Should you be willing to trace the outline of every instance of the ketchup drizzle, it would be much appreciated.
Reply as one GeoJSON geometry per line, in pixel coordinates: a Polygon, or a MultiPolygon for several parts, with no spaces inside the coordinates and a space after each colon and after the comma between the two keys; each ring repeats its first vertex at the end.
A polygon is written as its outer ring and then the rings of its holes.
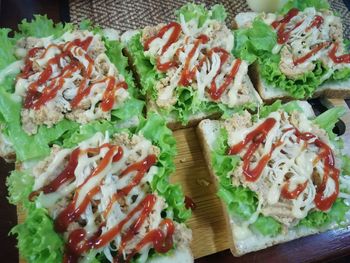
{"type": "Polygon", "coordinates": [[[189,53],[185,61],[185,63],[180,79],[178,83],[179,85],[186,86],[190,85],[190,81],[194,78],[195,74],[197,68],[195,67],[191,70],[189,69],[191,60],[195,54],[200,44],[204,44],[208,42],[209,40],[209,38],[205,35],[200,35],[196,40],[193,47],[189,53]]]}
{"type": "MultiPolygon", "coordinates": [[[[198,64],[191,69],[189,68],[191,60],[197,51],[200,44],[204,44],[209,41],[209,37],[203,34],[198,36],[194,42],[193,46],[185,60],[184,67],[181,73],[180,78],[177,85],[184,86],[189,86],[194,78],[197,71],[205,62],[207,58],[210,58],[214,52],[220,54],[220,67],[215,77],[211,83],[209,94],[213,100],[218,100],[222,95],[232,81],[236,74],[238,70],[242,60],[237,59],[233,65],[231,71],[225,79],[224,83],[217,89],[216,85],[215,80],[221,69],[223,65],[229,58],[229,53],[224,49],[219,47],[215,47],[208,51],[199,62],[198,64]]],[[[181,27],[177,22],[172,22],[161,29],[158,34],[147,39],[144,43],[144,50],[149,50],[151,42],[158,38],[162,38],[168,30],[173,30],[170,37],[166,43],[163,47],[161,51],[161,56],[171,45],[171,44],[177,41],[181,33],[181,27]]],[[[159,56],[156,61],[156,66],[159,71],[164,72],[168,70],[172,67],[179,65],[175,60],[161,63],[160,59],[161,57],[159,56]]],[[[180,52],[184,51],[184,47],[179,47],[175,53],[175,57],[178,57],[180,52]]]]}
{"type": "Polygon", "coordinates": [[[333,46],[329,52],[329,56],[331,60],[335,63],[350,63],[350,54],[346,54],[338,56],[337,57],[336,53],[339,47],[339,43],[335,42],[334,44],[333,42],[333,46]]]}
{"type": "Polygon", "coordinates": [[[211,84],[211,89],[210,87],[209,93],[212,99],[214,100],[218,100],[222,95],[227,88],[233,80],[238,71],[242,61],[240,59],[236,59],[231,69],[230,73],[226,76],[223,84],[217,89],[215,79],[216,81],[216,76],[213,80],[211,84]]]}
{"type": "MultiPolygon", "coordinates": [[[[283,130],[284,133],[293,129],[298,142],[303,139],[306,148],[308,144],[313,144],[319,148],[319,154],[314,162],[322,161],[324,168],[324,173],[321,185],[316,187],[316,194],[314,201],[317,208],[322,211],[325,211],[331,208],[339,193],[339,170],[335,167],[335,163],[332,149],[313,134],[309,132],[302,133],[294,127],[283,130]],[[330,196],[326,197],[323,195],[329,178],[333,179],[335,183],[335,191],[330,196]],[[312,139],[315,140],[311,142],[307,142],[312,139]]],[[[265,140],[267,135],[276,123],[275,118],[268,118],[255,129],[246,135],[245,139],[230,148],[228,154],[233,155],[240,153],[248,146],[248,148],[242,159],[243,161],[243,173],[247,181],[252,182],[256,181],[260,176],[271,157],[271,155],[275,148],[282,143],[280,141],[273,145],[270,153],[263,155],[256,165],[254,169],[250,169],[251,158],[260,146],[265,140]]],[[[289,191],[289,181],[286,181],[281,190],[281,197],[288,199],[295,199],[307,188],[308,181],[298,185],[293,191],[289,191]]]]}
{"type": "MultiPolygon", "coordinates": [[[[31,84],[28,88],[26,96],[24,100],[23,106],[26,110],[32,108],[36,110],[40,109],[44,104],[56,97],[58,92],[63,86],[66,78],[71,77],[76,71],[81,71],[83,78],[80,84],[76,95],[70,102],[72,108],[76,108],[84,97],[90,94],[92,85],[87,84],[92,75],[94,60],[87,54],[85,54],[81,51],[87,51],[94,37],[90,36],[83,40],[76,39],[59,46],[54,44],[48,46],[40,57],[40,58],[44,58],[50,48],[55,48],[59,49],[61,53],[55,56],[48,61],[45,69],[39,76],[37,80],[31,84]],[[83,56],[88,62],[87,68],[74,57],[74,52],[78,53],[78,55],[83,56]],[[62,58],[69,58],[71,62],[63,68],[59,65],[62,58]],[[58,76],[53,77],[53,67],[58,67],[61,71],[58,76]],[[41,92],[37,89],[44,84],[43,90],[41,92]]],[[[109,81],[102,100],[101,107],[103,111],[108,111],[112,109],[114,104],[114,93],[118,87],[127,88],[127,84],[123,82],[115,84],[115,77],[108,77],[102,81],[109,81]]],[[[34,48],[29,51],[25,60],[25,64],[24,68],[19,76],[21,78],[27,78],[31,75],[34,74],[32,58],[43,48],[34,48]]]]}
{"type": "Polygon", "coordinates": [[[281,20],[277,21],[275,21],[271,24],[274,29],[277,29],[278,27],[277,34],[277,43],[279,44],[283,44],[288,41],[291,31],[292,31],[299,26],[302,22],[302,21],[296,24],[296,26],[292,29],[288,31],[285,31],[285,29],[287,25],[292,19],[293,18],[298,15],[299,11],[298,9],[294,8],[292,8],[281,20]]]}
{"type": "MultiPolygon", "coordinates": [[[[71,154],[68,163],[63,171],[51,182],[39,190],[31,193],[31,198],[38,195],[41,191],[46,194],[54,192],[65,183],[75,179],[75,171],[81,154],[95,155],[100,154],[102,149],[107,148],[108,150],[97,166],[85,180],[76,190],[73,199],[68,205],[57,217],[54,222],[56,232],[61,233],[66,231],[68,227],[73,221],[78,220],[89,204],[93,196],[97,194],[100,190],[99,186],[93,187],[78,205],[77,203],[78,197],[84,185],[93,177],[99,174],[112,162],[116,162],[120,161],[123,155],[123,148],[106,143],[98,147],[84,149],[76,148],[71,154]]],[[[138,231],[153,210],[157,197],[152,194],[148,194],[139,204],[128,213],[125,219],[108,231],[102,234],[102,227],[105,226],[106,222],[101,223],[98,231],[88,238],[86,231],[82,228],[75,229],[70,233],[66,244],[63,262],[71,263],[78,262],[81,254],[91,249],[98,249],[108,244],[114,240],[115,236],[120,233],[135,214],[139,213],[138,218],[133,222],[129,226],[122,235],[122,241],[118,251],[122,251],[138,231]]],[[[135,247],[123,262],[129,262],[133,256],[139,252],[146,244],[152,243],[156,251],[160,253],[164,253],[170,250],[173,246],[173,235],[175,228],[172,220],[165,218],[161,222],[158,228],[149,231],[135,247]]],[[[145,173],[156,163],[157,159],[155,155],[149,155],[143,160],[128,166],[125,170],[120,173],[120,178],[135,171],[136,174],[128,185],[117,191],[108,205],[101,219],[105,219],[113,205],[120,198],[129,194],[132,189],[140,183],[145,173]]],[[[116,257],[114,262],[118,262],[118,257],[116,257]]]]}
{"type": "Polygon", "coordinates": [[[303,56],[293,61],[295,66],[296,65],[303,63],[308,59],[310,58],[324,48],[329,46],[330,43],[328,42],[325,42],[318,44],[313,47],[311,51],[303,56]]]}
{"type": "Polygon", "coordinates": [[[68,206],[62,211],[60,213],[55,220],[55,230],[60,233],[66,231],[70,223],[79,218],[81,214],[85,211],[91,200],[93,196],[99,192],[100,188],[97,186],[90,190],[81,202],[80,204],[77,204],[80,192],[84,186],[92,177],[96,176],[104,170],[111,162],[115,156],[115,152],[120,152],[116,146],[108,145],[102,145],[101,148],[108,147],[109,149],[105,156],[103,158],[98,165],[82,184],[77,188],[72,202],[68,204],[68,206]]]}
{"type": "MultiPolygon", "coordinates": [[[[151,42],[157,38],[162,38],[168,30],[173,30],[168,40],[164,46],[163,46],[161,51],[161,55],[165,53],[166,51],[171,45],[172,44],[177,41],[182,31],[181,29],[181,25],[176,22],[170,22],[169,24],[165,26],[154,36],[153,36],[146,41],[145,40],[144,46],[144,50],[149,50],[149,45],[150,47],[151,42]]],[[[167,62],[162,64],[159,57],[157,60],[157,69],[162,72],[166,72],[169,68],[174,67],[177,63],[173,61],[167,62]]]]}

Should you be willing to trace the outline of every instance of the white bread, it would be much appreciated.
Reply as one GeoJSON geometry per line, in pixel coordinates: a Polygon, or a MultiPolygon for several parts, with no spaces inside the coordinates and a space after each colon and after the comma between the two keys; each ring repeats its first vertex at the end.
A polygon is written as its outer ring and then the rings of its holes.
{"type": "Polygon", "coordinates": [[[186,263],[190,263],[194,262],[194,259],[191,251],[189,247],[182,247],[184,246],[176,248],[170,255],[163,256],[161,255],[146,261],[149,263],[173,263],[177,262],[186,263]]]}
{"type": "MultiPolygon", "coordinates": [[[[272,86],[266,83],[262,78],[259,72],[259,67],[257,61],[249,67],[249,75],[252,81],[260,96],[265,103],[271,103],[276,100],[279,99],[286,102],[295,99],[287,92],[281,89],[272,86]]],[[[350,98],[350,79],[343,81],[327,81],[317,88],[317,89],[311,98],[323,97],[332,98],[340,98],[345,99],[350,98]]],[[[234,20],[233,27],[235,29],[249,26],[258,14],[254,12],[247,12],[245,13],[240,13],[236,16],[234,20]]],[[[268,23],[273,22],[270,20],[274,17],[267,14],[264,20],[268,23]]]]}
{"type": "MultiPolygon", "coordinates": [[[[286,233],[282,233],[274,237],[269,237],[260,235],[249,230],[247,227],[237,224],[229,212],[226,205],[222,202],[223,207],[228,229],[228,233],[232,240],[231,251],[235,257],[241,256],[247,253],[264,249],[271,246],[289,241],[302,237],[325,231],[336,227],[335,224],[325,228],[319,229],[301,228],[290,230],[286,233]]],[[[210,173],[218,187],[218,177],[216,176],[212,166],[211,157],[211,153],[215,145],[216,139],[222,126],[220,121],[216,120],[209,120],[207,119],[200,122],[197,128],[197,132],[203,151],[204,156],[210,173]]],[[[311,116],[314,114],[312,110],[311,105],[303,101],[301,105],[306,111],[306,115],[311,116]]]]}

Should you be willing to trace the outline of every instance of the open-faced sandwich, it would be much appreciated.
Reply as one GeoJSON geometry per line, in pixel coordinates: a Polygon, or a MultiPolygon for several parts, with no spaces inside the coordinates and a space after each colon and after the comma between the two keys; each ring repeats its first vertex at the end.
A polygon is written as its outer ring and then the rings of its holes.
{"type": "Polygon", "coordinates": [[[222,200],[227,220],[229,232],[232,236],[233,245],[231,251],[237,256],[301,237],[349,224],[349,193],[350,175],[349,158],[342,155],[340,150],[341,140],[332,131],[335,123],[343,112],[343,108],[333,108],[317,117],[314,116],[311,106],[306,102],[293,102],[283,105],[276,101],[273,105],[263,107],[258,115],[252,115],[247,112],[236,114],[226,120],[204,120],[199,124],[198,131],[210,172],[215,177],[218,188],[218,194],[222,200]]]}
{"type": "Polygon", "coordinates": [[[159,116],[150,115],[148,120],[143,120],[134,133],[126,129],[120,131],[114,127],[109,130],[102,129],[93,133],[91,137],[76,144],[76,139],[71,142],[74,146],[70,148],[54,145],[49,156],[37,162],[23,162],[7,179],[11,203],[22,206],[26,213],[25,221],[14,228],[11,233],[17,235],[20,255],[29,262],[178,262],[191,263],[193,259],[190,248],[191,232],[183,222],[191,215],[184,205],[184,197],[179,186],[171,185],[168,179],[170,174],[174,169],[175,141],[170,130],[166,128],[165,123],[159,116]]]}
{"type": "Polygon", "coordinates": [[[238,29],[235,33],[235,55],[250,62],[256,61],[251,68],[250,75],[262,99],[268,102],[277,99],[290,99],[294,98],[301,99],[322,96],[337,98],[345,98],[350,97],[350,56],[346,40],[343,37],[343,30],[341,18],[330,10],[327,0],[313,1],[291,0],[276,14],[271,14],[249,12],[238,14],[235,19],[238,29]]]}
{"type": "Polygon", "coordinates": [[[135,98],[137,91],[134,86],[132,76],[127,70],[127,58],[122,55],[122,48],[117,31],[94,28],[85,21],[79,28],[69,24],[64,25],[60,24],[54,25],[52,21],[43,16],[37,16],[31,22],[23,21],[14,37],[8,37],[9,29],[0,29],[0,126],[1,130],[0,141],[0,156],[10,161],[16,158],[21,161],[41,157],[49,153],[49,147],[54,142],[62,143],[65,136],[69,136],[82,124],[100,125],[104,121],[110,121],[123,126],[137,125],[138,118],[142,113],[143,103],[135,98]]]}
{"type": "Polygon", "coordinates": [[[214,5],[209,11],[203,5],[187,4],[177,11],[178,20],[165,24],[160,24],[156,26],[149,26],[139,31],[126,32],[122,37],[122,41],[126,42],[127,50],[139,79],[142,91],[146,98],[148,112],[155,111],[167,118],[169,126],[174,129],[184,126],[197,124],[199,120],[209,116],[220,115],[244,106],[249,107],[254,107],[261,101],[253,87],[247,73],[248,65],[246,61],[235,58],[231,53],[234,46],[234,37],[232,32],[225,24],[226,13],[224,7],[220,5],[214,5]]]}

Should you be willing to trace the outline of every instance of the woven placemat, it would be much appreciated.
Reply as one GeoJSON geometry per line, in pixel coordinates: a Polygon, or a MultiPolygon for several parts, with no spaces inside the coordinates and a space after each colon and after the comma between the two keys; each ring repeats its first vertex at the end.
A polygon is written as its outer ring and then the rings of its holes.
{"type": "MultiPolygon", "coordinates": [[[[168,22],[175,19],[174,15],[174,11],[178,9],[189,1],[183,0],[148,0],[144,1],[140,0],[135,1],[115,0],[70,0],[69,6],[70,8],[70,18],[73,23],[78,23],[84,19],[88,19],[104,27],[111,27],[123,31],[140,28],[150,25],[155,25],[164,22],[168,22]]],[[[216,3],[220,3],[224,5],[228,13],[227,23],[231,24],[236,14],[240,12],[249,11],[248,7],[245,0],[227,0],[217,1],[205,0],[203,1],[192,1],[197,3],[201,2],[208,6],[212,6],[216,3]]],[[[350,13],[343,1],[350,1],[348,0],[334,0],[330,2],[333,10],[340,14],[344,22],[345,36],[350,39],[350,13]]]]}

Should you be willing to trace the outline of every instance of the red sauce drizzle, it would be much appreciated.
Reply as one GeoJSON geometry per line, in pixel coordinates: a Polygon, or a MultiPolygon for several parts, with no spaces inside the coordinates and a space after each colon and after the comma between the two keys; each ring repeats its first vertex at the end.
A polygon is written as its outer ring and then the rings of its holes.
{"type": "Polygon", "coordinates": [[[215,79],[216,81],[216,77],[213,79],[209,93],[212,99],[214,100],[218,100],[222,95],[227,88],[233,80],[238,71],[242,61],[240,59],[236,59],[228,76],[226,76],[223,84],[217,89],[215,79]]]}
{"type": "Polygon", "coordinates": [[[306,32],[310,30],[314,27],[319,28],[322,24],[324,21],[324,20],[321,16],[317,15],[316,15],[313,21],[310,26],[306,28],[306,32]]]}
{"type": "MultiPolygon", "coordinates": [[[[83,40],[76,39],[59,46],[52,44],[48,47],[40,57],[43,58],[51,47],[55,47],[60,49],[61,53],[52,58],[48,61],[45,69],[39,76],[37,81],[33,82],[29,87],[24,102],[24,108],[28,109],[32,108],[37,110],[46,103],[56,97],[59,90],[63,87],[65,79],[71,77],[76,71],[81,71],[83,78],[80,84],[76,95],[70,102],[72,108],[76,108],[82,100],[85,97],[89,95],[93,84],[88,86],[88,82],[92,75],[94,60],[87,54],[85,54],[81,51],[87,51],[92,41],[93,37],[90,36],[83,40]],[[73,51],[77,52],[80,56],[84,56],[88,63],[87,68],[74,57],[73,51]],[[60,66],[60,60],[63,58],[69,58],[71,63],[62,68],[60,66]],[[58,76],[52,78],[53,67],[58,67],[61,71],[58,76]],[[45,85],[41,92],[37,89],[43,85],[45,85]],[[81,46],[82,50],[78,50],[74,49],[81,46]]],[[[115,77],[109,77],[95,83],[109,81],[102,100],[101,106],[103,111],[108,111],[112,109],[114,104],[115,98],[114,93],[118,87],[127,88],[127,84],[122,82],[115,84],[115,77]]],[[[34,73],[32,59],[42,48],[33,48],[28,53],[23,71],[20,75],[21,78],[27,78],[34,73]]]]}
{"type": "MultiPolygon", "coordinates": [[[[136,246],[136,247],[131,254],[129,254],[126,260],[128,263],[132,258],[132,257],[146,245],[150,243],[152,243],[154,248],[156,252],[161,253],[165,253],[169,251],[173,246],[173,239],[172,237],[175,230],[175,227],[173,221],[167,218],[161,221],[158,229],[151,230],[136,246]],[[164,227],[166,227],[166,234],[160,229],[164,227]]],[[[117,258],[116,262],[125,262],[122,260],[118,260],[117,258]]]]}
{"type": "MultiPolygon", "coordinates": [[[[172,44],[177,41],[181,33],[181,25],[176,22],[170,22],[169,24],[165,26],[154,36],[145,41],[144,46],[144,50],[148,50],[150,45],[152,41],[158,38],[162,38],[168,30],[173,30],[168,40],[164,46],[162,47],[161,54],[162,55],[171,45],[172,44]]],[[[157,69],[162,72],[166,71],[170,68],[176,66],[176,62],[172,61],[164,63],[161,63],[160,59],[158,57],[157,62],[157,69]]]]}
{"type": "Polygon", "coordinates": [[[115,193],[113,197],[107,206],[107,207],[104,213],[104,217],[108,217],[107,216],[112,208],[114,203],[115,202],[120,198],[125,196],[129,194],[132,189],[139,184],[142,179],[144,175],[150,168],[150,167],[156,163],[157,159],[155,155],[150,155],[140,162],[136,163],[135,163],[130,166],[122,172],[120,176],[122,177],[132,172],[137,171],[137,173],[129,185],[121,189],[116,193],[115,193]]]}
{"type": "Polygon", "coordinates": [[[112,110],[113,106],[115,102],[115,91],[120,88],[121,88],[127,89],[127,85],[126,82],[120,82],[117,84],[115,84],[115,78],[110,78],[108,85],[105,91],[104,90],[103,99],[101,105],[101,109],[106,112],[112,110]]]}
{"type": "Polygon", "coordinates": [[[322,160],[324,165],[324,174],[323,179],[321,185],[317,187],[315,199],[315,203],[317,208],[323,211],[330,209],[335,201],[339,193],[339,176],[340,172],[335,166],[334,158],[333,153],[330,147],[319,139],[315,139],[315,145],[319,147],[321,151],[318,158],[322,160]],[[335,183],[335,192],[328,197],[324,197],[324,193],[329,176],[333,179],[335,183]]]}
{"type": "Polygon", "coordinates": [[[32,192],[29,197],[30,198],[28,199],[32,201],[34,197],[35,197],[42,192],[45,194],[51,193],[57,191],[58,188],[67,182],[68,182],[72,181],[75,177],[74,172],[77,166],[80,153],[80,149],[77,148],[71,153],[69,161],[67,165],[63,171],[52,181],[47,185],[40,189],[40,190],[32,192]]]}
{"type": "MultiPolygon", "coordinates": [[[[77,260],[81,254],[91,249],[97,249],[105,246],[111,242],[123,229],[126,224],[136,213],[140,212],[139,216],[130,226],[122,237],[122,244],[118,250],[125,247],[127,241],[128,241],[134,236],[152,211],[157,199],[155,195],[149,193],[125,218],[107,232],[102,234],[101,228],[90,238],[86,240],[86,233],[84,229],[78,229],[73,231],[69,236],[69,240],[66,247],[65,258],[69,263],[77,262],[77,260]]],[[[172,236],[175,230],[173,222],[169,219],[164,219],[160,224],[158,228],[150,231],[146,235],[136,246],[134,250],[128,256],[126,260],[121,262],[129,262],[135,254],[139,252],[147,243],[152,243],[156,251],[160,253],[165,253],[171,249],[173,245],[173,241],[172,236]],[[165,227],[165,234],[162,229],[165,227]]],[[[117,256],[114,260],[116,262],[120,262],[121,255],[117,256]]]]}
{"type": "Polygon", "coordinates": [[[191,198],[187,196],[185,196],[185,200],[184,201],[186,209],[189,209],[194,210],[196,207],[196,205],[192,198],[191,198]]]}
{"type": "Polygon", "coordinates": [[[90,190],[85,197],[81,203],[77,207],[77,202],[80,192],[84,186],[92,177],[96,176],[104,170],[107,166],[115,157],[116,152],[122,155],[122,151],[118,150],[116,146],[108,145],[110,144],[106,144],[99,147],[102,148],[106,147],[110,148],[98,165],[93,171],[90,176],[87,177],[83,184],[82,184],[77,188],[74,196],[72,202],[68,204],[68,205],[57,217],[55,221],[55,230],[60,233],[66,231],[70,223],[79,218],[81,214],[85,211],[91,200],[93,196],[99,192],[100,188],[97,186],[90,190]]]}
{"type": "Polygon", "coordinates": [[[325,42],[315,45],[311,51],[303,56],[293,61],[295,66],[296,65],[303,63],[308,59],[317,53],[324,48],[328,46],[329,46],[329,42],[325,42]]]}
{"type": "MultiPolygon", "coordinates": [[[[219,47],[215,47],[209,51],[207,55],[202,58],[197,65],[190,69],[190,63],[198,48],[201,43],[204,44],[209,41],[209,36],[201,34],[203,35],[199,35],[195,41],[193,46],[185,60],[184,67],[179,80],[178,84],[182,86],[188,86],[194,78],[197,69],[203,65],[208,57],[209,57],[214,53],[212,52],[220,53],[221,64],[218,72],[220,72],[222,66],[227,60],[230,54],[225,50],[219,47]]],[[[173,30],[169,39],[167,43],[163,47],[161,51],[161,55],[168,49],[171,44],[177,41],[181,33],[181,27],[177,22],[172,22],[167,25],[160,30],[159,33],[145,41],[144,46],[144,50],[149,50],[150,43],[158,38],[163,37],[165,33],[169,30],[173,30]]],[[[225,79],[224,83],[217,89],[215,81],[216,75],[214,79],[211,84],[211,88],[209,93],[213,100],[218,100],[227,88],[232,81],[238,70],[242,60],[237,59],[231,70],[231,71],[225,79]]],[[[160,56],[157,59],[157,69],[162,72],[166,71],[172,67],[179,65],[175,60],[164,63],[160,63],[160,56]]],[[[176,50],[175,55],[177,57],[179,56],[179,52],[183,51],[185,47],[181,47],[176,50]]]]}
{"type": "Polygon", "coordinates": [[[179,85],[186,86],[190,85],[190,81],[194,78],[195,74],[197,68],[195,67],[191,70],[189,69],[191,60],[195,54],[200,44],[204,44],[208,42],[209,40],[208,36],[204,35],[200,35],[196,40],[193,47],[189,53],[185,61],[185,63],[180,79],[178,83],[179,85]]]}
{"type": "Polygon", "coordinates": [[[298,184],[294,191],[289,191],[289,186],[290,182],[288,181],[287,181],[282,188],[281,193],[282,197],[286,198],[287,199],[294,199],[298,197],[306,188],[308,183],[308,181],[307,181],[302,184],[298,184]]]}
{"type": "Polygon", "coordinates": [[[350,63],[350,54],[345,54],[340,56],[336,56],[336,53],[339,46],[339,43],[335,42],[334,44],[333,42],[333,46],[329,52],[329,56],[331,60],[335,63],[350,63]]]}
{"type": "Polygon", "coordinates": [[[302,22],[302,21],[296,24],[296,26],[292,29],[288,31],[285,31],[286,26],[291,20],[294,17],[299,14],[299,10],[295,8],[293,8],[280,20],[279,21],[275,21],[271,24],[273,28],[277,29],[278,27],[277,36],[277,40],[278,44],[282,44],[288,41],[291,31],[298,27],[302,22]]]}
{"type": "Polygon", "coordinates": [[[240,152],[248,145],[249,145],[247,150],[243,158],[243,172],[247,181],[253,182],[257,180],[271,157],[272,149],[269,154],[265,154],[259,161],[256,166],[252,170],[250,167],[251,160],[254,154],[262,143],[265,141],[267,135],[274,126],[277,121],[273,118],[268,118],[254,130],[247,135],[244,140],[237,144],[231,147],[228,154],[232,155],[236,154],[240,152]]]}
{"type": "MultiPolygon", "coordinates": [[[[302,133],[297,128],[290,128],[283,131],[284,132],[295,130],[295,135],[297,138],[298,143],[303,140],[306,148],[308,144],[313,144],[319,148],[319,153],[317,159],[314,161],[323,161],[324,173],[321,185],[316,187],[316,195],[314,201],[317,208],[323,211],[329,210],[339,194],[339,170],[335,167],[335,163],[333,153],[330,147],[319,139],[313,134],[308,132],[302,133]],[[329,197],[324,197],[324,193],[329,177],[333,179],[335,183],[335,191],[329,197]],[[315,140],[310,143],[308,141],[315,138],[315,140]]],[[[249,144],[248,148],[242,159],[243,159],[243,172],[247,181],[253,182],[257,180],[270,159],[273,151],[282,142],[279,142],[273,146],[271,151],[269,154],[265,154],[258,162],[254,169],[250,169],[250,163],[253,155],[265,140],[267,135],[275,124],[276,120],[272,118],[267,118],[265,121],[247,135],[244,140],[235,145],[230,148],[228,153],[231,155],[237,154],[244,150],[247,145],[249,144]]],[[[281,192],[282,197],[289,199],[295,199],[304,191],[307,186],[308,181],[302,184],[299,184],[293,191],[289,191],[289,180],[283,186],[281,192]]]]}
{"type": "Polygon", "coordinates": [[[31,59],[36,56],[36,55],[39,51],[43,49],[43,48],[36,47],[29,50],[27,56],[25,60],[25,64],[23,69],[21,73],[19,75],[20,78],[27,78],[31,75],[33,74],[33,69],[32,71],[33,65],[33,63],[31,59]]]}

